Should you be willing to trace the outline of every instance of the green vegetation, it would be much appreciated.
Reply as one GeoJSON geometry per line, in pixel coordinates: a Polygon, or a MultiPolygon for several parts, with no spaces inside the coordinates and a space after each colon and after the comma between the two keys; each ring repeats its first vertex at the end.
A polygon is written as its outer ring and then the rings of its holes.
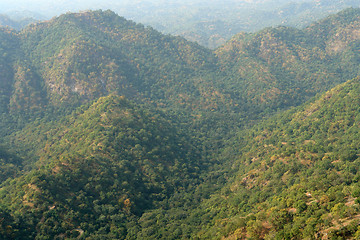
{"type": "MultiPolygon", "coordinates": [[[[148,112],[131,104],[122,97],[111,96],[101,98],[89,107],[81,107],[61,121],[48,123],[57,127],[51,129],[34,124],[24,131],[13,136],[15,145],[23,139],[31,139],[31,144],[36,136],[42,140],[34,149],[39,158],[32,170],[15,180],[7,182],[1,190],[2,203],[15,214],[16,218],[23,218],[27,222],[33,219],[33,231],[30,235],[40,239],[51,239],[60,234],[69,237],[80,234],[86,236],[119,238],[131,230],[127,222],[133,222],[135,218],[179,189],[188,189],[190,184],[196,184],[201,166],[200,152],[194,148],[197,143],[184,133],[180,132],[163,116],[148,112]]],[[[10,168],[5,164],[4,171],[10,168]]]]}
{"type": "Polygon", "coordinates": [[[13,79],[13,72],[12,65],[14,58],[15,53],[18,46],[17,42],[16,33],[10,30],[6,29],[1,29],[0,34],[0,57],[1,55],[0,62],[0,76],[1,80],[0,84],[0,113],[7,112],[8,105],[10,100],[12,83],[13,79]]]}
{"type": "MultiPolygon", "coordinates": [[[[357,78],[335,88],[304,105],[276,115],[255,125],[252,129],[240,131],[238,135],[229,141],[218,157],[218,161],[225,163],[221,169],[214,169],[208,172],[209,177],[206,182],[199,185],[198,190],[190,194],[191,198],[196,200],[199,192],[204,193],[211,189],[211,194],[202,196],[202,200],[194,206],[175,207],[165,210],[151,210],[139,220],[142,224],[140,236],[146,239],[155,239],[161,236],[169,236],[173,239],[186,238],[211,239],[271,239],[311,239],[315,238],[346,239],[358,236],[359,216],[359,157],[360,79],[357,78]],[[161,221],[154,225],[150,216],[157,216],[162,215],[161,221]],[[211,188],[211,182],[215,185],[222,185],[220,190],[211,188]],[[176,230],[181,226],[181,231],[176,230]]],[[[171,200],[175,202],[179,201],[175,194],[171,200]]]]}
{"type": "Polygon", "coordinates": [[[219,195],[215,196],[211,203],[216,207],[214,211],[217,215],[214,227],[207,231],[202,236],[207,238],[213,235],[245,237],[250,236],[256,239],[270,238],[283,239],[301,239],[330,236],[330,238],[347,238],[358,234],[359,210],[358,192],[359,186],[359,147],[360,79],[357,78],[339,86],[326,93],[317,99],[303,106],[275,116],[257,125],[250,130],[241,132],[238,137],[234,138],[223,151],[222,156],[234,159],[232,167],[236,173],[233,178],[219,195]]]}
{"type": "Polygon", "coordinates": [[[242,33],[237,35],[222,47],[216,50],[221,62],[221,68],[228,72],[223,85],[227,92],[231,92],[231,96],[247,98],[242,107],[248,111],[261,112],[299,105],[317,93],[330,89],[340,83],[358,76],[359,54],[358,56],[359,38],[355,30],[359,23],[359,9],[348,9],[336,15],[327,18],[303,30],[285,27],[269,28],[253,34],[246,34],[242,33]]]}
{"type": "Polygon", "coordinates": [[[19,32],[4,29],[0,31],[0,196],[0,239],[305,239],[323,238],[342,239],[359,237],[359,163],[360,81],[357,77],[359,66],[359,40],[360,10],[349,9],[301,30],[285,27],[269,28],[253,34],[239,34],[221,48],[212,51],[178,37],[166,36],[150,28],[126,20],[110,11],[94,11],[66,14],[48,21],[31,25],[19,32]]]}
{"type": "Polygon", "coordinates": [[[163,32],[182,36],[191,41],[196,41],[202,45],[213,49],[218,47],[225,43],[234,35],[240,32],[253,32],[258,31],[266,27],[282,25],[300,28],[306,27],[315,21],[350,7],[360,7],[359,2],[355,0],[296,0],[292,1],[284,0],[264,0],[240,1],[236,0],[218,1],[193,1],[159,1],[133,2],[116,7],[109,3],[109,8],[114,9],[119,14],[151,26],[163,32]]]}

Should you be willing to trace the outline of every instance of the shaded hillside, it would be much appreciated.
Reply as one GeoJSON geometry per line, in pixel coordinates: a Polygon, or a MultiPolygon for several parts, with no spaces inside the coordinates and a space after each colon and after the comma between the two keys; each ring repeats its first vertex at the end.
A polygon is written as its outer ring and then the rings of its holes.
{"type": "Polygon", "coordinates": [[[16,36],[16,33],[10,30],[6,29],[1,29],[0,34],[0,75],[0,85],[1,83],[0,90],[0,113],[7,112],[10,100],[11,95],[14,76],[12,64],[13,64],[16,53],[16,49],[19,45],[18,40],[16,36]]]}
{"type": "MultiPolygon", "coordinates": [[[[10,42],[16,51],[12,56],[13,60],[4,59],[4,74],[7,74],[1,107],[3,111],[13,113],[16,117],[11,122],[25,123],[31,119],[48,114],[49,109],[54,116],[57,109],[70,109],[110,94],[122,95],[137,102],[150,104],[157,107],[183,112],[185,122],[191,117],[203,121],[208,118],[208,113],[218,111],[212,122],[218,122],[224,113],[230,113],[234,104],[215,82],[223,74],[217,72],[217,60],[212,51],[178,37],[164,35],[150,28],[127,20],[110,11],[103,11],[99,10],[80,13],[69,13],[45,22],[32,24],[18,33],[13,33],[14,41],[10,42]]],[[[8,114],[4,114],[2,123],[7,121],[8,114]]],[[[8,51],[10,47],[3,47],[8,51]]],[[[7,30],[3,30],[5,36],[7,30]]]]}
{"type": "Polygon", "coordinates": [[[359,171],[360,151],[359,147],[360,117],[360,81],[358,77],[327,92],[315,100],[299,108],[278,115],[255,126],[252,130],[241,132],[223,152],[222,157],[226,159],[232,159],[231,169],[234,177],[226,187],[217,195],[203,205],[204,210],[212,206],[217,206],[210,211],[217,216],[212,219],[214,227],[198,233],[205,239],[211,236],[228,236],[228,239],[251,237],[255,239],[273,238],[280,239],[296,239],[317,238],[330,239],[338,237],[345,238],[359,236],[358,228],[359,220],[359,171]]]}
{"type": "Polygon", "coordinates": [[[206,173],[206,181],[199,184],[195,191],[172,195],[164,207],[148,210],[138,219],[137,239],[185,238],[214,239],[330,239],[337,238],[346,239],[359,236],[359,177],[360,145],[359,141],[360,103],[360,80],[357,78],[338,86],[306,104],[272,117],[258,124],[251,129],[239,132],[237,137],[228,142],[220,155],[214,158],[218,162],[213,162],[214,166],[206,173]],[[221,166],[214,165],[220,162],[221,166]]]}
{"type": "Polygon", "coordinates": [[[43,111],[47,103],[47,98],[44,86],[33,65],[29,63],[29,62],[20,48],[21,45],[18,33],[12,30],[1,28],[0,31],[0,129],[1,127],[0,136],[1,136],[0,141],[3,141],[2,137],[5,136],[23,125],[31,119],[30,115],[35,112],[43,111]],[[17,115],[13,115],[9,113],[20,113],[17,115]]]}
{"type": "MultiPolygon", "coordinates": [[[[75,113],[59,122],[51,124],[57,127],[49,132],[45,128],[44,132],[30,131],[28,138],[45,135],[45,146],[38,145],[40,159],[36,164],[38,168],[2,185],[0,203],[12,212],[12,218],[21,219],[28,228],[22,239],[34,237],[45,238],[86,236],[122,239],[127,235],[131,236],[131,228],[136,226],[136,220],[145,210],[156,206],[156,202],[163,200],[175,191],[186,188],[197,182],[197,175],[201,164],[199,152],[193,146],[195,142],[183,132],[179,132],[164,116],[150,113],[131,104],[122,97],[112,96],[100,99],[89,107],[80,108],[75,113]]],[[[14,228],[14,236],[18,233],[14,228]]]]}
{"type": "Polygon", "coordinates": [[[16,176],[20,175],[20,171],[22,170],[23,164],[23,159],[22,159],[15,154],[14,153],[10,153],[4,146],[0,146],[0,184],[9,178],[11,179],[16,177],[16,176]]]}
{"type": "Polygon", "coordinates": [[[159,106],[175,105],[182,101],[187,106],[199,106],[209,107],[204,95],[213,94],[212,83],[208,81],[209,89],[203,89],[200,72],[212,72],[216,62],[212,52],[184,39],[163,35],[150,28],[128,21],[109,11],[103,12],[98,11],[63,15],[48,22],[30,26],[21,33],[22,43],[22,48],[38,69],[52,103],[68,102],[77,99],[81,102],[111,93],[115,93],[135,99],[146,99],[150,102],[155,102],[159,106]],[[192,97],[197,94],[201,95],[197,100],[192,97]]]}
{"type": "Polygon", "coordinates": [[[298,105],[316,94],[358,75],[359,57],[358,48],[360,43],[356,28],[360,24],[359,9],[349,9],[321,21],[303,30],[285,27],[269,28],[253,34],[239,34],[222,47],[216,50],[217,55],[220,59],[223,71],[227,71],[229,75],[224,81],[224,88],[231,92],[231,97],[242,96],[247,100],[246,104],[251,111],[262,111],[270,109],[275,109],[298,105]]]}
{"type": "Polygon", "coordinates": [[[356,30],[359,23],[359,9],[349,9],[315,24],[304,30],[299,30],[285,27],[271,28],[252,34],[239,34],[222,47],[213,52],[181,38],[164,35],[152,29],[126,20],[110,11],[94,11],[66,14],[48,21],[31,25],[16,35],[13,48],[17,51],[14,57],[16,61],[4,63],[4,74],[7,74],[6,89],[11,89],[5,93],[2,108],[15,112],[24,110],[34,111],[45,106],[59,108],[79,105],[110,94],[123,95],[137,102],[146,102],[158,107],[185,112],[200,120],[207,119],[209,114],[219,115],[214,122],[220,121],[224,113],[228,116],[251,120],[278,110],[301,104],[318,93],[324,91],[357,75],[359,38],[356,30]]]}
{"type": "Polygon", "coordinates": [[[209,239],[213,238],[294,239],[319,238],[327,236],[343,238],[360,235],[357,231],[360,191],[358,186],[360,87],[359,78],[344,83],[303,105],[282,113],[287,108],[300,105],[316,95],[358,74],[359,10],[349,9],[302,30],[284,27],[269,28],[254,34],[240,34],[214,52],[178,37],[167,36],[118,16],[110,11],[94,11],[66,14],[46,22],[34,24],[18,33],[4,29],[0,33],[1,101],[1,142],[6,148],[0,149],[0,239],[64,239],[68,238],[113,239],[209,239]],[[271,118],[259,121],[263,116],[271,118]]]}
{"type": "Polygon", "coordinates": [[[0,90],[0,113],[7,113],[13,111],[11,110],[19,109],[27,111],[33,109],[45,106],[46,100],[46,93],[44,90],[43,83],[38,75],[35,67],[30,62],[21,49],[21,41],[17,32],[4,28],[0,28],[0,37],[1,41],[0,46],[0,90]]]}

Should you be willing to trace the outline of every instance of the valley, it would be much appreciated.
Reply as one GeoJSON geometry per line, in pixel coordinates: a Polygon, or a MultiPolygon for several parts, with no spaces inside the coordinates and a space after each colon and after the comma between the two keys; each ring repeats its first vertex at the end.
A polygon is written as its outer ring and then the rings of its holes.
{"type": "Polygon", "coordinates": [[[32,24],[19,31],[6,28],[0,28],[0,234],[3,239],[355,239],[360,236],[359,223],[359,164],[360,82],[359,78],[360,52],[360,9],[349,8],[311,24],[303,29],[282,26],[264,29],[253,33],[239,33],[221,46],[212,50],[178,36],[165,35],[153,29],[126,19],[109,10],[99,10],[64,14],[47,21],[32,24]]]}

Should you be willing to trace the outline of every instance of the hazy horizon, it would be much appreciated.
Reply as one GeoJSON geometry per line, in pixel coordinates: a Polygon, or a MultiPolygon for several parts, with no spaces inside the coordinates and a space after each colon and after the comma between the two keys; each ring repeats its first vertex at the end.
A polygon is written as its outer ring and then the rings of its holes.
{"type": "Polygon", "coordinates": [[[112,0],[108,1],[94,0],[59,0],[55,1],[37,0],[27,1],[29,0],[16,0],[12,1],[6,0],[2,0],[0,3],[0,13],[5,14],[13,12],[30,11],[44,16],[48,18],[68,12],[74,12],[88,10],[94,10],[101,9],[105,10],[109,9],[122,14],[127,12],[142,11],[154,8],[158,9],[171,7],[184,6],[191,6],[195,5],[206,8],[211,5],[215,5],[218,7],[222,5],[224,6],[231,4],[237,7],[241,6],[245,7],[259,7],[266,6],[268,2],[273,6],[277,4],[280,6],[285,3],[298,2],[308,2],[313,0],[223,0],[225,1],[211,0],[207,1],[201,0],[182,0],[184,1],[176,0],[133,0],[135,1],[128,0],[116,1],[112,0]],[[135,7],[135,9],[131,8],[135,7]]]}
{"type": "Polygon", "coordinates": [[[240,32],[254,32],[263,28],[281,25],[302,28],[323,17],[336,13],[345,8],[352,7],[360,7],[360,2],[356,0],[222,0],[181,0],[124,0],[120,1],[112,0],[105,1],[99,0],[59,0],[55,1],[37,0],[30,1],[26,0],[0,0],[0,14],[4,14],[16,21],[32,18],[29,22],[39,20],[47,20],[65,13],[92,10],[111,10],[125,18],[151,27],[165,34],[177,35],[211,48],[215,48],[224,43],[234,35],[240,32]]]}

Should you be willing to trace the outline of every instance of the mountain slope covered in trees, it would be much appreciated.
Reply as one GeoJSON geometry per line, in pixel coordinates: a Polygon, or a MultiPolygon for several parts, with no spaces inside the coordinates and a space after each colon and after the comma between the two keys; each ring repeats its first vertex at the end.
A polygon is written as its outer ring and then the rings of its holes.
{"type": "MultiPolygon", "coordinates": [[[[144,239],[155,239],[166,235],[174,236],[173,232],[181,226],[175,239],[184,236],[201,239],[349,239],[359,237],[359,189],[359,160],[360,80],[357,78],[338,86],[304,105],[276,115],[255,125],[252,129],[240,131],[236,137],[229,141],[218,157],[218,161],[224,164],[221,170],[217,169],[226,180],[225,184],[218,178],[218,183],[223,185],[220,190],[213,191],[195,206],[177,207],[166,210],[152,210],[140,219],[143,228],[140,234],[144,239]],[[163,218],[155,224],[152,219],[160,214],[163,218]],[[171,222],[174,217],[178,221],[171,222]]],[[[207,192],[206,184],[200,184],[203,192],[207,192]]],[[[209,171],[209,175],[216,176],[215,172],[209,171]]],[[[191,196],[196,199],[196,194],[191,196]]]]}
{"type": "Polygon", "coordinates": [[[248,107],[254,109],[253,105],[260,106],[262,111],[267,108],[274,109],[297,105],[303,102],[318,93],[331,88],[340,83],[358,76],[359,55],[357,50],[360,44],[358,32],[358,27],[360,22],[358,9],[348,9],[336,15],[327,18],[303,30],[285,27],[269,28],[253,34],[239,34],[222,47],[216,50],[221,62],[222,69],[228,73],[224,87],[230,91],[236,90],[237,95],[246,95],[248,107]]]}
{"type": "MultiPolygon", "coordinates": [[[[132,228],[137,228],[134,222],[145,210],[150,209],[176,191],[189,188],[193,184],[198,182],[199,168],[203,169],[199,150],[195,148],[197,142],[184,132],[179,132],[167,118],[132,105],[122,97],[110,96],[101,98],[90,106],[80,108],[67,118],[49,124],[57,128],[35,130],[41,126],[32,125],[26,135],[20,135],[21,139],[41,137],[43,141],[34,152],[38,159],[32,170],[13,180],[6,182],[1,190],[1,204],[13,212],[16,218],[27,224],[28,230],[25,235],[18,235],[18,231],[13,231],[12,237],[21,239],[66,237],[87,236],[119,239],[131,234],[132,228]]],[[[5,173],[11,166],[1,166],[5,173]]],[[[12,137],[18,139],[21,132],[12,137]]]]}
{"type": "Polygon", "coordinates": [[[92,99],[110,93],[124,94],[133,98],[140,97],[161,100],[162,102],[173,101],[173,95],[185,92],[181,85],[185,85],[194,91],[198,88],[195,84],[194,76],[198,76],[200,71],[210,71],[215,63],[215,59],[211,51],[183,39],[163,35],[150,28],[126,20],[109,11],[104,12],[98,11],[63,15],[46,23],[35,24],[24,30],[21,34],[24,52],[39,69],[40,74],[47,86],[51,101],[55,103],[58,101],[63,102],[76,96],[81,99],[92,99]]]}
{"type": "Polygon", "coordinates": [[[220,1],[186,0],[180,1],[174,0],[166,1],[162,0],[140,1],[133,1],[125,0],[121,1],[111,0],[106,1],[96,0],[87,0],[49,2],[42,0],[36,0],[30,3],[24,0],[6,2],[1,5],[0,11],[8,16],[2,21],[0,15],[0,24],[11,25],[17,29],[25,25],[30,21],[45,19],[40,13],[50,18],[70,11],[75,12],[90,9],[111,9],[118,14],[127,18],[153,27],[166,34],[179,35],[191,41],[196,41],[202,45],[213,49],[223,44],[236,34],[243,31],[248,32],[254,32],[266,27],[282,25],[303,28],[320,19],[350,7],[360,7],[358,0],[291,0],[232,0],[220,1]],[[9,22],[9,17],[17,22],[9,22]]]}
{"type": "Polygon", "coordinates": [[[358,211],[359,107],[360,85],[358,76],[360,9],[349,9],[315,23],[303,30],[285,27],[270,28],[251,34],[239,34],[223,46],[213,51],[179,37],[169,36],[127,20],[110,11],[93,11],[66,14],[49,21],[33,24],[19,32],[6,29],[0,30],[0,128],[0,236],[6,239],[165,239],[214,238],[293,239],[360,236],[358,211]]]}
{"type": "Polygon", "coordinates": [[[260,238],[294,239],[319,238],[348,238],[352,236],[359,236],[358,226],[359,222],[359,133],[360,79],[356,78],[332,89],[309,103],[271,118],[259,124],[249,131],[242,132],[223,150],[223,158],[233,159],[231,167],[236,173],[233,178],[217,198],[219,219],[216,224],[216,232],[224,233],[224,226],[227,226],[229,236],[260,238]]]}
{"type": "Polygon", "coordinates": [[[4,90],[2,108],[12,111],[30,109],[43,106],[78,105],[112,93],[123,95],[135,101],[151,103],[158,107],[185,109],[192,111],[211,111],[231,113],[250,112],[257,113],[301,104],[317,93],[328,89],[357,75],[359,38],[355,28],[359,23],[359,9],[349,9],[315,24],[303,30],[283,27],[271,28],[252,34],[240,34],[214,52],[178,37],[167,36],[138,24],[126,20],[109,11],[97,11],[63,15],[46,22],[34,24],[20,32],[9,34],[7,30],[3,30],[2,37],[11,38],[10,45],[2,48],[16,53],[5,53],[10,59],[4,58],[4,90]]]}
{"type": "Polygon", "coordinates": [[[51,107],[59,108],[79,105],[112,93],[122,95],[137,102],[146,102],[161,108],[179,111],[201,121],[224,122],[220,119],[231,119],[220,125],[237,126],[235,119],[240,118],[248,122],[277,110],[301,104],[318,93],[326,90],[357,75],[359,41],[356,27],[359,23],[359,9],[349,9],[321,21],[303,30],[283,27],[271,28],[252,34],[240,34],[214,52],[178,37],[164,35],[152,29],[126,20],[110,11],[94,11],[62,15],[49,21],[31,25],[20,32],[13,32],[2,29],[4,56],[2,65],[4,77],[1,106],[2,112],[34,112],[51,107]]]}

